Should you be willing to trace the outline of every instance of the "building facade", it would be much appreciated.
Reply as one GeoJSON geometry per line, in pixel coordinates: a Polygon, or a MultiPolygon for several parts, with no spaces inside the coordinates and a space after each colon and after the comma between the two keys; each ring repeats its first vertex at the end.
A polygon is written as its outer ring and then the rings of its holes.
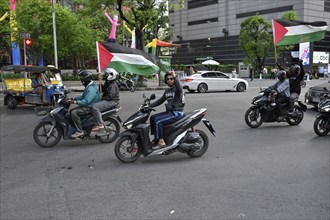
{"type": "MultiPolygon", "coordinates": [[[[172,55],[172,64],[190,64],[206,58],[212,58],[222,64],[234,64],[236,65],[244,60],[244,52],[238,48],[239,41],[240,25],[247,17],[256,15],[257,13],[268,21],[281,18],[284,13],[292,10],[296,12],[298,16],[298,20],[309,22],[318,21],[326,21],[330,26],[330,0],[189,0],[184,2],[184,8],[170,11],[170,25],[174,28],[173,43],[182,43],[182,47],[177,49],[172,55]]],[[[311,51],[320,51],[330,53],[330,29],[329,27],[325,38],[318,42],[311,43],[311,51]]],[[[266,60],[266,65],[274,65],[274,57],[266,60]]],[[[294,50],[299,50],[299,45],[296,45],[294,50]]],[[[289,57],[291,53],[287,53],[289,57]]]]}

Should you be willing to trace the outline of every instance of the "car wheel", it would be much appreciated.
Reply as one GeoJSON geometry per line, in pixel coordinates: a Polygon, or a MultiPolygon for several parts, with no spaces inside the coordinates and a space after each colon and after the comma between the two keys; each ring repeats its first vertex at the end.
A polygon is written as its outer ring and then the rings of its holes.
{"type": "Polygon", "coordinates": [[[240,82],[237,86],[237,91],[240,92],[244,92],[246,89],[246,85],[244,83],[240,82]]]}
{"type": "Polygon", "coordinates": [[[199,84],[197,89],[199,93],[203,93],[207,92],[208,88],[206,84],[204,83],[200,83],[202,84],[199,84]]]}

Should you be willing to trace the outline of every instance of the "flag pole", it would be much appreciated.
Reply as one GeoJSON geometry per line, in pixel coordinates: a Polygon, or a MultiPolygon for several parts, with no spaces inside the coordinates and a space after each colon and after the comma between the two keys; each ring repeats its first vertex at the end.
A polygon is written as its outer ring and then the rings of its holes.
{"type": "Polygon", "coordinates": [[[274,50],[275,60],[275,64],[277,61],[277,53],[275,41],[275,32],[274,23],[274,19],[272,19],[272,24],[273,34],[273,38],[274,50]]]}
{"type": "Polygon", "coordinates": [[[98,64],[97,68],[99,81],[99,85],[100,99],[102,96],[102,79],[100,67],[100,60],[99,51],[98,42],[96,41],[97,56],[98,64]]]}

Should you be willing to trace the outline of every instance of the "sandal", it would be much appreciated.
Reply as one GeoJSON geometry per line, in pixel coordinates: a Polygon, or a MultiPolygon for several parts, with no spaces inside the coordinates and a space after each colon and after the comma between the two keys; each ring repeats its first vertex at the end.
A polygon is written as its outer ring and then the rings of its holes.
{"type": "Polygon", "coordinates": [[[166,146],[166,144],[157,144],[157,145],[152,147],[153,150],[158,150],[162,148],[165,148],[166,146]]]}

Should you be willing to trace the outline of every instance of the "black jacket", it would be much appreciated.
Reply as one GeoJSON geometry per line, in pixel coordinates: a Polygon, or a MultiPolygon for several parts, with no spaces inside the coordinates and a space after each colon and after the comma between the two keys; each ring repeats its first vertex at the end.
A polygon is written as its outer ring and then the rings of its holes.
{"type": "MultiPolygon", "coordinates": [[[[287,73],[287,76],[289,80],[290,86],[290,93],[297,93],[299,96],[301,92],[301,84],[300,86],[301,81],[303,81],[305,75],[305,71],[301,62],[299,64],[301,70],[299,75],[297,75],[294,73],[287,73]]],[[[283,67],[278,64],[277,64],[280,70],[284,70],[283,67]]]]}
{"type": "Polygon", "coordinates": [[[102,92],[103,92],[102,96],[102,100],[112,101],[119,102],[119,89],[116,82],[114,81],[105,83],[104,84],[102,87],[102,92]]]}
{"type": "Polygon", "coordinates": [[[173,86],[168,88],[164,91],[164,94],[158,100],[153,103],[150,104],[150,107],[155,107],[160,105],[166,101],[167,99],[167,103],[165,104],[166,110],[167,112],[172,111],[178,111],[182,112],[184,108],[185,102],[184,92],[182,87],[178,79],[175,76],[173,86]]]}

